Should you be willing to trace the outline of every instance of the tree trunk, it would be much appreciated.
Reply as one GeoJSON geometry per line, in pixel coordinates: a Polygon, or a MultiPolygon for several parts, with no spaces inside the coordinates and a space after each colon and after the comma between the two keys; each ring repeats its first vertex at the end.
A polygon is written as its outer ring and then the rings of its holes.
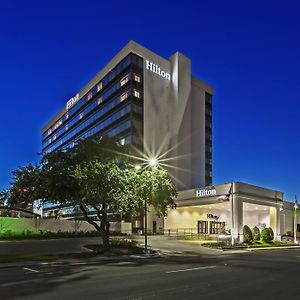
{"type": "Polygon", "coordinates": [[[94,226],[97,231],[101,237],[102,239],[103,250],[106,251],[110,250],[109,233],[110,224],[107,217],[107,213],[104,205],[104,210],[103,208],[100,212],[99,208],[92,206],[96,211],[98,217],[100,221],[100,226],[94,221],[89,217],[86,209],[84,205],[80,204],[80,208],[83,213],[84,219],[89,223],[94,226]]]}
{"type": "Polygon", "coordinates": [[[104,251],[108,251],[110,249],[109,234],[109,222],[102,231],[101,229],[101,233],[100,233],[102,238],[103,248],[104,251]]]}

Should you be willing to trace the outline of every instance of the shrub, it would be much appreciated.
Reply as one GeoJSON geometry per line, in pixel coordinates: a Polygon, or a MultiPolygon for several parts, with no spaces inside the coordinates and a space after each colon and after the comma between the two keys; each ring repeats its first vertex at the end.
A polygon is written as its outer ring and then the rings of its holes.
{"type": "Polygon", "coordinates": [[[249,227],[250,226],[244,225],[243,228],[243,238],[245,243],[250,244],[252,242],[253,238],[251,230],[249,227]]]}
{"type": "Polygon", "coordinates": [[[270,243],[272,240],[272,236],[270,231],[269,228],[264,228],[261,232],[261,240],[266,243],[270,243]]]}
{"type": "Polygon", "coordinates": [[[255,241],[259,241],[260,239],[260,231],[258,227],[256,226],[252,229],[253,239],[255,241]]]}
{"type": "Polygon", "coordinates": [[[271,227],[267,228],[269,229],[271,237],[271,240],[274,240],[274,232],[272,228],[271,227]]]}

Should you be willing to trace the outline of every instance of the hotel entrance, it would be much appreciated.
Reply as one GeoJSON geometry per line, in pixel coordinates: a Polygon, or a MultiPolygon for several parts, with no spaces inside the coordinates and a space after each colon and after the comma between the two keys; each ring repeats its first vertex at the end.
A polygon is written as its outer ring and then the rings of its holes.
{"type": "Polygon", "coordinates": [[[225,234],[225,222],[211,221],[198,221],[198,231],[197,229],[198,234],[225,234]]]}

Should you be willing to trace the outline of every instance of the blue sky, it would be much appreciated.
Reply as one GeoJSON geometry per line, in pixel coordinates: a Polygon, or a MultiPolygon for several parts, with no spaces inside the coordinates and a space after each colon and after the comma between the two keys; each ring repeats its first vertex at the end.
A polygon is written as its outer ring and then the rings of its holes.
{"type": "Polygon", "coordinates": [[[167,58],[177,50],[190,57],[194,74],[213,85],[215,90],[214,103],[213,178],[215,184],[236,180],[277,189],[283,191],[287,199],[293,199],[295,194],[300,195],[300,162],[299,158],[300,140],[300,122],[299,118],[300,84],[300,5],[299,1],[245,1],[146,1],[28,1],[2,1],[0,15],[0,79],[2,116],[0,120],[1,147],[0,152],[0,189],[8,185],[11,171],[16,167],[39,160],[37,153],[41,150],[40,129],[57,111],[131,39],[136,41],[160,55],[167,58]]]}

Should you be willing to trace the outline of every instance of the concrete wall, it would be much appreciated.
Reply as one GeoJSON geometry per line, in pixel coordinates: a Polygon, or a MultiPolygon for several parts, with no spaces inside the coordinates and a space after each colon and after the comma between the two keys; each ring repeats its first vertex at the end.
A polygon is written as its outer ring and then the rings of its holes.
{"type": "MultiPolygon", "coordinates": [[[[10,230],[16,233],[20,233],[25,230],[35,231],[42,230],[53,232],[61,231],[64,232],[77,232],[81,231],[85,232],[90,231],[94,231],[95,229],[93,226],[85,221],[70,220],[60,219],[38,219],[22,218],[18,218],[0,217],[0,232],[5,232],[3,231],[10,230]]],[[[122,222],[110,222],[110,230],[118,232],[131,233],[131,223],[122,222]]]]}

